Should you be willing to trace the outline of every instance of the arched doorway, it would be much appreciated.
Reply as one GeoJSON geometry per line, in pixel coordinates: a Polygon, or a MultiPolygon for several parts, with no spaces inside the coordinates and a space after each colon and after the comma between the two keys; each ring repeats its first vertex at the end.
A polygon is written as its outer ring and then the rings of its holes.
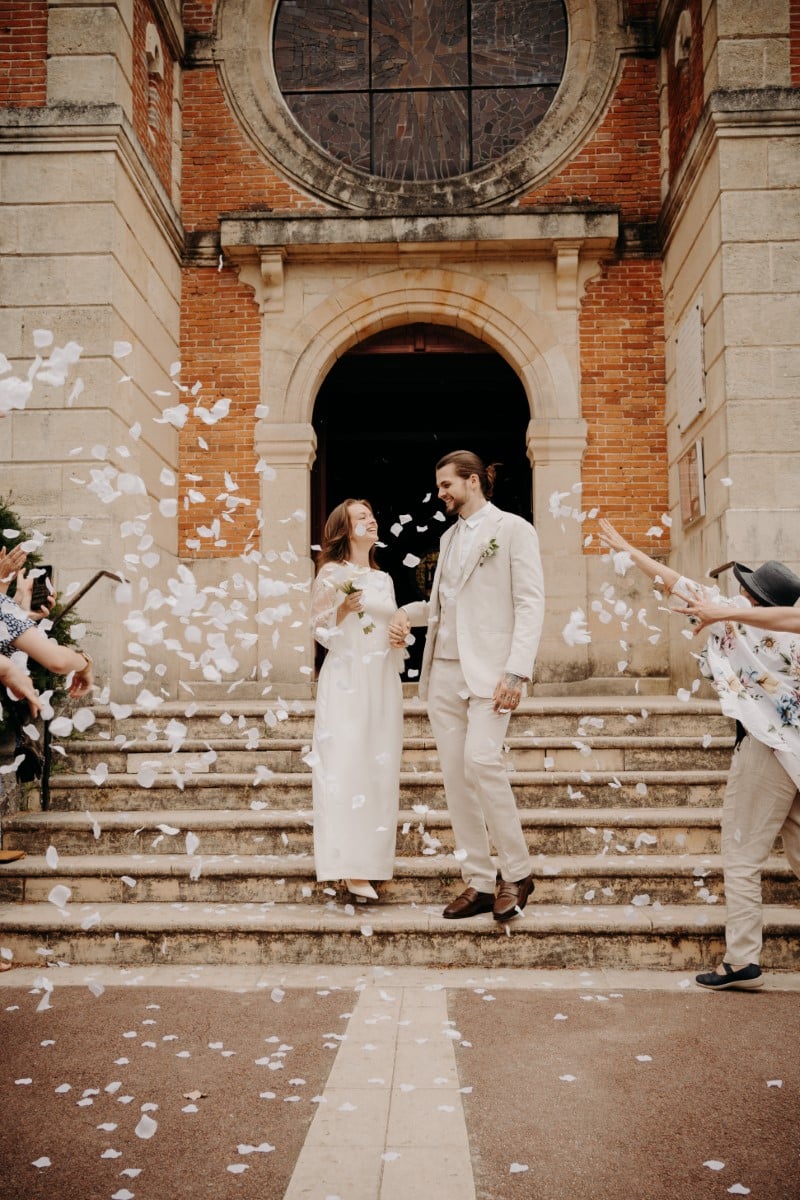
{"type": "MultiPolygon", "coordinates": [[[[494,500],[503,508],[532,519],[532,479],[525,443],[531,413],[522,383],[507,362],[486,344],[453,327],[421,323],[394,328],[361,342],[335,363],[318,392],[313,419],[318,449],[311,479],[313,544],[318,544],[326,514],[346,496],[366,497],[376,510],[382,543],[380,563],[393,577],[399,604],[428,595],[444,523],[435,488],[434,463],[449,450],[466,448],[499,465],[494,500]]],[[[417,666],[422,642],[419,637],[409,667],[417,666]]]]}

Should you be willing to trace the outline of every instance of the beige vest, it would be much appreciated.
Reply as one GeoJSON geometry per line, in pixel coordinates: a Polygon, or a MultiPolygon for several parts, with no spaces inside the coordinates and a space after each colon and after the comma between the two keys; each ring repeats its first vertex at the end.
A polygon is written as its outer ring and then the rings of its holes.
{"type": "Polygon", "coordinates": [[[456,624],[457,590],[463,570],[459,561],[460,553],[460,528],[448,545],[439,581],[439,622],[434,651],[434,657],[455,660],[459,659],[456,624]]]}

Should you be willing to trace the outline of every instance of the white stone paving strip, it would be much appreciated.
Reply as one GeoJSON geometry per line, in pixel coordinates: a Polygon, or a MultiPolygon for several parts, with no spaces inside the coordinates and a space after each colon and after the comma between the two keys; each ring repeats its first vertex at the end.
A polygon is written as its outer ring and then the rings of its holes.
{"type": "Polygon", "coordinates": [[[425,1193],[443,1200],[474,1200],[475,1195],[467,1132],[455,1060],[456,1032],[448,1019],[446,993],[441,984],[404,988],[388,984],[364,986],[360,994],[290,1182],[283,1200],[325,1200],[333,1195],[348,1200],[405,1200],[424,1182],[425,1193]]]}

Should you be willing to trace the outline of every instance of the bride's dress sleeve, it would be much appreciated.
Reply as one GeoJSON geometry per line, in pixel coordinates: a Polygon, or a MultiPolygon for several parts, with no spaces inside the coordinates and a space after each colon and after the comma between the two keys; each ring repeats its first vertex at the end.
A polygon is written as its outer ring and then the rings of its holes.
{"type": "Polygon", "coordinates": [[[313,584],[311,596],[311,612],[310,623],[313,636],[323,647],[328,647],[331,638],[340,632],[336,622],[336,615],[342,596],[335,583],[335,571],[332,564],[326,564],[320,571],[313,584]]]}

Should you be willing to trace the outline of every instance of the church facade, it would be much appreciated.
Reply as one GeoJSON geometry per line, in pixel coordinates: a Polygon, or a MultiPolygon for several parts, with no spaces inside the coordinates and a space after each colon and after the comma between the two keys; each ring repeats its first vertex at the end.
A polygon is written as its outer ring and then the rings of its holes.
{"type": "Polygon", "coordinates": [[[442,528],[432,476],[441,453],[464,446],[499,464],[497,502],[533,519],[540,536],[549,610],[535,679],[538,692],[673,688],[695,674],[679,626],[632,576],[615,575],[592,532],[598,514],[693,578],[732,561],[800,563],[796,498],[800,464],[800,2],[792,0],[326,0],[22,0],[0,3],[0,350],[20,377],[51,345],[79,344],[81,357],[65,386],[40,372],[26,404],[0,422],[4,495],[31,525],[44,531],[59,586],[108,567],[130,580],[113,600],[99,586],[84,603],[102,675],[116,697],[135,696],[143,684],[165,697],[246,678],[285,697],[310,695],[315,658],[304,607],[325,512],[348,495],[373,503],[400,600],[424,595],[442,528]],[[567,647],[561,631],[575,610],[583,609],[592,641],[567,647]]]}

